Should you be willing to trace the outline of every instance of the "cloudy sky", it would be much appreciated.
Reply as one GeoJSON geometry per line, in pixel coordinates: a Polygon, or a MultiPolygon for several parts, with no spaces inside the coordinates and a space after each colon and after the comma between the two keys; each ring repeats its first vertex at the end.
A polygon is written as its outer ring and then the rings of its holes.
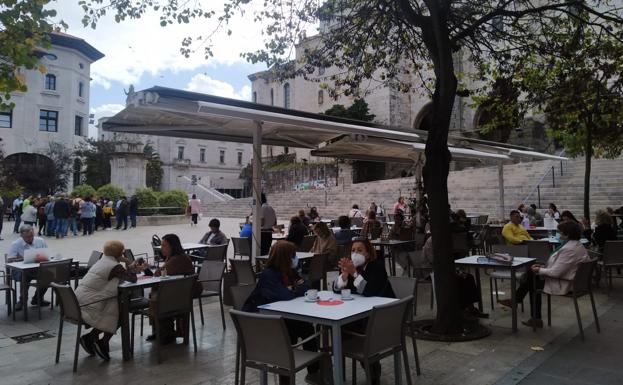
{"type": "MultiPolygon", "coordinates": [[[[251,65],[240,57],[240,53],[254,50],[263,44],[260,27],[252,22],[253,13],[249,12],[244,18],[239,18],[230,23],[233,33],[230,37],[224,32],[213,39],[214,57],[206,60],[201,49],[186,59],[179,51],[182,39],[187,36],[212,31],[214,24],[208,20],[195,21],[185,25],[160,26],[158,14],[151,13],[138,20],[132,20],[116,23],[113,17],[102,19],[95,30],[83,27],[81,21],[83,13],[76,0],[59,0],[51,5],[58,10],[58,17],[69,24],[68,33],[84,39],[106,55],[91,66],[91,111],[98,118],[111,115],[123,108],[125,97],[124,91],[132,84],[138,90],[157,85],[202,92],[227,97],[251,100],[251,89],[247,74],[265,69],[264,65],[251,65]]],[[[223,0],[206,0],[210,7],[216,9],[223,0]]],[[[91,126],[90,135],[94,137],[96,130],[91,126]]]]}

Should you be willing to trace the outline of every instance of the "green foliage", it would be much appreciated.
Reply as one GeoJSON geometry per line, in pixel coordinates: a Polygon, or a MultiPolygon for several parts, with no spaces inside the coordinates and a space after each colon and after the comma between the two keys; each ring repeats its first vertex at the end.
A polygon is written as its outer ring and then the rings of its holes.
{"type": "Polygon", "coordinates": [[[148,157],[148,161],[146,169],[146,185],[156,191],[160,189],[163,173],[162,162],[158,154],[155,150],[152,145],[148,143],[144,146],[143,153],[148,157]]]}
{"type": "Polygon", "coordinates": [[[158,199],[158,206],[163,207],[172,207],[185,208],[188,204],[188,196],[186,192],[182,190],[171,190],[157,193],[158,199]]]}
{"type": "Polygon", "coordinates": [[[124,191],[120,188],[111,184],[106,184],[97,189],[97,195],[102,198],[107,198],[116,201],[121,197],[126,195],[124,191]]]}
{"type": "Polygon", "coordinates": [[[69,181],[73,171],[74,150],[60,142],[50,141],[45,153],[53,162],[55,170],[55,176],[51,186],[49,186],[49,190],[56,192],[62,192],[68,187],[69,181]]]}
{"type": "Polygon", "coordinates": [[[71,197],[93,197],[97,195],[97,191],[91,186],[87,184],[84,184],[74,187],[74,189],[71,193],[71,197]]]}
{"type": "Polygon", "coordinates": [[[158,206],[158,197],[156,193],[151,188],[147,187],[148,188],[140,188],[136,189],[135,194],[139,201],[140,207],[154,207],[158,206]]]}
{"type": "Polygon", "coordinates": [[[332,116],[341,117],[350,119],[364,121],[369,122],[374,121],[375,115],[369,113],[369,107],[365,100],[361,99],[356,99],[350,107],[346,108],[340,104],[335,105],[325,111],[324,114],[332,116]]]}
{"type": "Polygon", "coordinates": [[[80,157],[85,165],[85,170],[84,174],[86,183],[97,188],[109,183],[111,174],[110,156],[115,150],[116,141],[112,141],[100,140],[89,138],[86,143],[81,145],[75,152],[76,156],[80,157]]]}

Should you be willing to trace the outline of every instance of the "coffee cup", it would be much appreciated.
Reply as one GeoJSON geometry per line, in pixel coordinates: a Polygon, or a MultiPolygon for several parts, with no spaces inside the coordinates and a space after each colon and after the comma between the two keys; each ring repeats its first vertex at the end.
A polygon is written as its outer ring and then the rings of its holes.
{"type": "Polygon", "coordinates": [[[315,301],[318,297],[318,291],[319,290],[311,289],[305,292],[305,299],[309,301],[315,301]]]}
{"type": "Polygon", "coordinates": [[[332,298],[333,300],[334,293],[331,291],[320,291],[318,294],[319,299],[322,301],[330,301],[332,298]]]}
{"type": "Polygon", "coordinates": [[[346,299],[351,298],[351,290],[349,289],[342,289],[341,292],[341,297],[346,299]]]}

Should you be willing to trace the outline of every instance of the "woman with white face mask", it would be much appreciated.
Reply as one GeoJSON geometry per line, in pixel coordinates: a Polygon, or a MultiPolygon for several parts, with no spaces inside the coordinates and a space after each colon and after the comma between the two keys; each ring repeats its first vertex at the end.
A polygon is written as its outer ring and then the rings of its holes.
{"type": "Polygon", "coordinates": [[[333,290],[339,292],[343,289],[350,289],[352,294],[359,294],[365,296],[378,296],[395,298],[395,295],[389,282],[383,261],[376,258],[376,254],[373,246],[367,238],[353,238],[351,249],[351,258],[343,258],[339,261],[340,273],[335,280],[333,284],[333,290]]]}

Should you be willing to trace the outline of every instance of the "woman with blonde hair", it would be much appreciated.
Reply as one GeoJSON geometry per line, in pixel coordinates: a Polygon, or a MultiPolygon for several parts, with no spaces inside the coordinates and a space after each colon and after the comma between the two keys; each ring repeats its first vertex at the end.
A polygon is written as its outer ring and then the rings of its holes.
{"type": "Polygon", "coordinates": [[[314,243],[310,251],[313,253],[318,254],[337,255],[337,242],[335,236],[325,223],[321,222],[317,222],[313,227],[313,232],[316,236],[314,243]]]}

